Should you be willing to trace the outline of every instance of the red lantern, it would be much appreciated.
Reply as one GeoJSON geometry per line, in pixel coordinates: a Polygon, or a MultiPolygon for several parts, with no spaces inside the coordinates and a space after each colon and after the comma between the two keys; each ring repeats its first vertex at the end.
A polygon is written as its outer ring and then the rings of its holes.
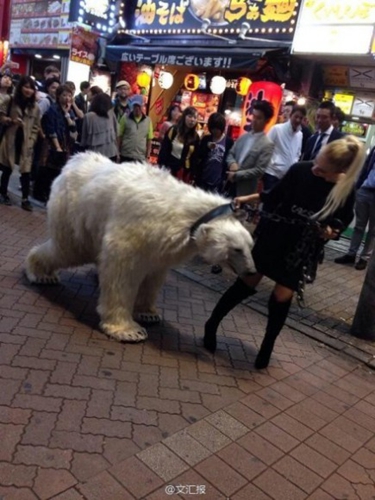
{"type": "Polygon", "coordinates": [[[249,88],[252,82],[249,78],[245,77],[240,77],[237,81],[236,87],[236,91],[239,95],[243,96],[247,95],[249,88]]]}
{"type": "Polygon", "coordinates": [[[199,85],[199,79],[198,75],[194,74],[189,74],[185,77],[184,81],[184,85],[186,89],[190,91],[194,91],[198,89],[199,85]]]}
{"type": "Polygon", "coordinates": [[[241,133],[247,132],[251,129],[252,115],[252,108],[255,101],[260,100],[265,100],[270,102],[274,108],[274,114],[272,119],[268,123],[265,130],[266,132],[276,123],[282,99],[283,93],[281,86],[272,82],[264,81],[259,81],[251,84],[249,91],[244,101],[242,120],[241,129],[241,133]]]}

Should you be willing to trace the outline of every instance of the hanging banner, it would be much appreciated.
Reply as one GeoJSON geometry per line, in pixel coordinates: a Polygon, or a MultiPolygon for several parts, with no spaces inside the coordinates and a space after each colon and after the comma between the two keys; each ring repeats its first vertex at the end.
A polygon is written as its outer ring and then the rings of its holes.
{"type": "Polygon", "coordinates": [[[79,26],[75,26],[72,31],[72,40],[70,56],[70,60],[87,65],[91,66],[95,60],[98,50],[98,43],[99,35],[84,28],[79,26]]]}
{"type": "Polygon", "coordinates": [[[174,34],[187,33],[196,34],[204,25],[221,33],[234,33],[229,29],[238,28],[238,33],[243,23],[249,23],[249,36],[255,32],[259,38],[264,33],[266,38],[280,38],[292,40],[295,22],[298,12],[299,4],[298,0],[256,0],[252,1],[244,0],[138,0],[133,28],[147,34],[161,34],[165,32],[174,34]]]}
{"type": "Polygon", "coordinates": [[[249,70],[255,68],[260,56],[263,55],[261,51],[251,51],[243,49],[218,49],[196,47],[194,50],[194,55],[190,55],[185,48],[180,47],[160,46],[129,46],[124,47],[118,46],[107,46],[106,57],[109,60],[118,60],[120,57],[122,62],[151,66],[160,65],[168,65],[182,67],[217,68],[217,69],[238,68],[245,68],[249,70]]]}

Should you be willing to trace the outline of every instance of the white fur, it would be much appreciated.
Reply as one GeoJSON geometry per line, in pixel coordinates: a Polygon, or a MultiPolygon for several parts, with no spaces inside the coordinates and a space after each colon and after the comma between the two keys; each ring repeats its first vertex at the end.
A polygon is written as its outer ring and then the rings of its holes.
{"type": "Polygon", "coordinates": [[[253,242],[249,233],[234,216],[218,217],[209,223],[200,225],[193,240],[190,236],[189,229],[196,220],[212,209],[228,202],[225,198],[208,193],[177,181],[167,172],[145,164],[133,163],[115,164],[103,156],[93,153],[83,153],[73,157],[53,184],[50,200],[48,204],[48,222],[50,238],[47,242],[30,250],[26,260],[26,275],[32,283],[49,283],[57,281],[56,270],[95,262],[98,266],[100,289],[98,311],[101,317],[101,326],[105,333],[119,340],[130,341],[144,340],[147,336],[146,332],[133,318],[146,322],[154,322],[159,320],[155,307],[157,294],[164,281],[168,269],[199,253],[210,264],[227,264],[238,274],[255,271],[251,253],[253,242]]]}

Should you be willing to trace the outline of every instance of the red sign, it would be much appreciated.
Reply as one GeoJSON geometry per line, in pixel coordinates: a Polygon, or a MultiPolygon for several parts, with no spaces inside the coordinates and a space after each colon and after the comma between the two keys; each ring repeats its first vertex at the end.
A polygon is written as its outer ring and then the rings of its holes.
{"type": "Polygon", "coordinates": [[[87,30],[80,26],[76,26],[73,28],[72,37],[71,51],[70,60],[91,66],[95,60],[98,48],[98,41],[99,35],[96,33],[87,30]]]}
{"type": "Polygon", "coordinates": [[[155,103],[155,111],[156,115],[158,115],[162,114],[164,106],[164,99],[161,97],[157,99],[155,103]]]}

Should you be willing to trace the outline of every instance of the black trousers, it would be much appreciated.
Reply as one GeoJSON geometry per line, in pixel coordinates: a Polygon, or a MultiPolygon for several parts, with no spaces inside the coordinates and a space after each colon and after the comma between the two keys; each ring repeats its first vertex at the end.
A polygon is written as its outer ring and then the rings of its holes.
{"type": "Polygon", "coordinates": [[[4,196],[6,196],[7,195],[9,182],[11,175],[12,171],[10,167],[7,167],[3,165],[0,165],[0,168],[2,172],[1,176],[0,187],[0,194],[4,196]]]}
{"type": "MultiPolygon", "coordinates": [[[[7,196],[9,182],[12,172],[12,168],[1,165],[0,167],[2,171],[1,179],[0,184],[0,195],[7,196]]],[[[21,182],[22,194],[22,199],[27,199],[29,195],[30,185],[30,173],[22,173],[20,178],[21,182]]]]}

